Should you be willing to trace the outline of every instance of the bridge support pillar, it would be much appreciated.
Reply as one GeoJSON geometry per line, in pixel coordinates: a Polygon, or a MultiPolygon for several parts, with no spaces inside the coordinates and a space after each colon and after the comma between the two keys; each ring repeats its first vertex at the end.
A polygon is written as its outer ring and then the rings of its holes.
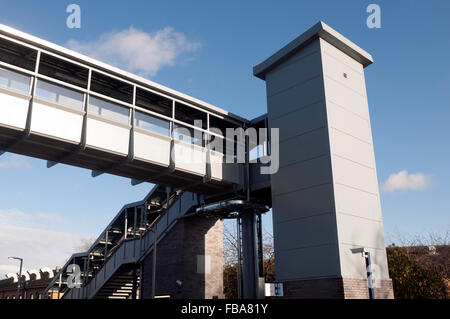
{"type": "MultiPolygon", "coordinates": [[[[156,282],[156,296],[168,296],[179,299],[200,299],[223,298],[223,241],[222,220],[212,217],[194,216],[179,220],[158,244],[157,249],[156,282]]],[[[143,262],[142,269],[142,299],[151,299],[153,258],[151,252],[143,262]]]]}
{"type": "Polygon", "coordinates": [[[258,297],[257,292],[258,294],[258,259],[256,237],[256,214],[248,212],[241,215],[242,223],[242,242],[243,264],[243,299],[254,299],[258,297]]]}

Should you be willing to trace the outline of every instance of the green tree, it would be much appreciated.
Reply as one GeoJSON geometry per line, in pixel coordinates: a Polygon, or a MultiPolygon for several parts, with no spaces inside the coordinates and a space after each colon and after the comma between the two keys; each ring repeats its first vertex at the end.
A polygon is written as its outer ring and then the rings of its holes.
{"type": "Polygon", "coordinates": [[[387,247],[387,254],[389,269],[389,273],[393,283],[394,293],[395,298],[400,299],[441,299],[446,298],[446,289],[442,267],[434,265],[422,265],[406,254],[403,248],[392,246],[387,247]]]}

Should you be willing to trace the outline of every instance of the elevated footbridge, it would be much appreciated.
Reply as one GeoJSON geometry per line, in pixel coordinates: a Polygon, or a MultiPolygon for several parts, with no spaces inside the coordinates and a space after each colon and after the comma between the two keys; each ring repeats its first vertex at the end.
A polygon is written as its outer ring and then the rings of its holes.
{"type": "Polygon", "coordinates": [[[60,163],[91,169],[93,177],[106,173],[132,178],[132,184],[147,182],[181,188],[201,193],[217,193],[243,184],[243,164],[225,163],[225,129],[244,127],[249,121],[219,108],[158,84],[6,26],[0,24],[0,153],[7,151],[47,160],[48,168],[60,163]]]}
{"type": "MultiPolygon", "coordinates": [[[[211,213],[222,218],[229,213],[226,207],[210,208],[215,201],[224,201],[228,208],[238,209],[267,210],[270,205],[270,177],[259,173],[260,163],[250,163],[251,147],[260,147],[243,139],[227,136],[227,129],[267,128],[267,115],[253,121],[249,121],[215,106],[56,45],[0,24],[0,154],[10,152],[47,160],[47,168],[62,163],[92,170],[93,177],[106,173],[130,178],[132,186],[146,181],[157,185],[144,200],[123,207],[87,252],[73,254],[48,287],[47,292],[62,298],[128,298],[135,295],[140,281],[139,265],[153,248],[155,235],[162,240],[179,219],[191,214],[211,213]],[[238,155],[245,155],[244,162],[238,155]],[[81,286],[72,289],[73,284],[81,286]]],[[[263,143],[266,151],[270,142],[267,135],[263,143]]]]}

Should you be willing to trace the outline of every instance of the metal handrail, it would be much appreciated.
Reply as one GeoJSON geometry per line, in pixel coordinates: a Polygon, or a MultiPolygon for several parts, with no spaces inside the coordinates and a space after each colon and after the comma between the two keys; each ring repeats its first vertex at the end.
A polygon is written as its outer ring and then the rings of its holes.
{"type": "MultiPolygon", "coordinates": [[[[34,77],[39,80],[43,80],[68,89],[91,96],[97,97],[118,105],[143,112],[161,119],[186,126],[199,131],[220,137],[226,138],[225,134],[221,135],[214,132],[208,129],[204,129],[179,120],[175,119],[174,114],[170,117],[158,113],[150,110],[148,110],[135,104],[134,100],[132,104],[91,90],[90,88],[85,88],[68,83],[42,74],[19,67],[0,61],[0,66],[15,72],[34,77]]],[[[181,103],[200,110],[209,115],[211,112],[194,106],[194,105],[176,99],[172,97],[168,97],[170,100],[181,103]]],[[[129,83],[134,87],[146,90],[155,94],[167,97],[159,93],[132,83],[129,83]]],[[[98,72],[95,68],[87,68],[93,71],[98,72]]],[[[41,50],[41,52],[48,53],[46,52],[41,50]]],[[[111,76],[110,75],[105,73],[105,75],[111,76]]]]}
{"type": "MultiPolygon", "coordinates": [[[[144,237],[146,237],[162,218],[165,217],[169,210],[172,204],[161,213],[155,219],[139,236],[139,238],[135,237],[131,238],[125,238],[120,241],[114,248],[114,252],[105,258],[99,269],[83,284],[82,288],[86,289],[100,272],[104,269],[108,262],[113,258],[123,245],[124,243],[140,240],[139,249],[139,255],[134,257],[136,261],[140,260],[148,254],[153,246],[154,243],[148,247],[146,247],[143,251],[141,242],[144,237]]],[[[159,235],[158,241],[162,239],[165,234],[167,229],[171,227],[180,218],[178,217],[166,225],[165,229],[163,230],[161,235],[159,235]]],[[[176,199],[175,198],[180,199],[183,193],[177,194],[175,193],[169,198],[169,202],[176,203],[176,199]]],[[[71,289],[70,288],[63,292],[63,298],[71,289]]],[[[159,230],[154,230],[157,232],[159,230]]]]}

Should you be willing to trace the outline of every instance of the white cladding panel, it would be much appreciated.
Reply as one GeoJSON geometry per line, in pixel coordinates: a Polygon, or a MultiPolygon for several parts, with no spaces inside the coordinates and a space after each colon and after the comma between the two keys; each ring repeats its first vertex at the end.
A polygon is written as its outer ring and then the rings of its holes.
{"type": "Polygon", "coordinates": [[[271,127],[278,128],[282,127],[283,137],[288,138],[293,136],[297,136],[311,131],[321,127],[326,127],[327,124],[326,113],[323,107],[323,101],[316,103],[301,107],[293,111],[283,115],[276,118],[271,118],[271,127]]]}
{"type": "Polygon", "coordinates": [[[188,172],[200,175],[205,175],[206,171],[206,152],[205,148],[184,142],[183,141],[175,140],[175,167],[178,169],[184,170],[188,172]]]}
{"type": "Polygon", "coordinates": [[[293,164],[288,167],[278,170],[280,171],[272,176],[272,183],[276,183],[277,187],[271,193],[276,196],[282,194],[307,188],[332,182],[331,175],[330,155],[323,155],[325,156],[316,157],[309,160],[300,162],[293,164]]]}
{"type": "Polygon", "coordinates": [[[371,130],[369,120],[361,117],[356,114],[351,112],[344,108],[330,101],[327,101],[328,125],[330,127],[346,133],[370,144],[372,140],[371,130]]]}
{"type": "Polygon", "coordinates": [[[321,39],[325,91],[327,106],[327,116],[328,120],[334,190],[341,270],[342,277],[351,278],[366,278],[364,259],[360,254],[352,254],[351,248],[363,247],[372,252],[372,263],[376,264],[377,270],[383,279],[388,279],[387,264],[378,184],[372,138],[363,67],[344,53],[321,39]]]}
{"type": "MultiPolygon", "coordinates": [[[[351,249],[362,247],[357,245],[349,245],[340,243],[339,246],[341,265],[341,273],[344,278],[358,278],[363,279],[367,278],[365,261],[361,254],[357,253],[357,254],[352,253],[351,249]]],[[[371,248],[366,248],[366,250],[370,252],[371,256],[372,269],[374,280],[374,286],[377,287],[377,279],[388,280],[389,276],[386,251],[384,247],[379,249],[371,248]]]]}
{"type": "Polygon", "coordinates": [[[341,61],[335,56],[340,54],[338,53],[333,56],[328,53],[333,50],[334,53],[333,47],[327,47],[323,49],[322,60],[324,71],[325,76],[338,82],[340,82],[346,86],[350,89],[361,95],[365,96],[366,92],[364,75],[361,65],[359,72],[355,70],[351,67],[341,61]]]}
{"type": "Polygon", "coordinates": [[[377,195],[360,190],[356,189],[352,187],[341,184],[334,184],[334,188],[336,209],[337,212],[367,218],[371,220],[382,221],[381,208],[379,199],[377,195]]]}
{"type": "Polygon", "coordinates": [[[314,41],[302,50],[298,52],[268,73],[270,79],[267,83],[267,96],[271,96],[289,88],[300,84],[314,77],[321,75],[321,71],[317,67],[320,63],[320,46],[318,41],[314,41]]]}
{"type": "Polygon", "coordinates": [[[66,140],[72,141],[78,143],[80,142],[82,129],[83,115],[75,113],[34,101],[33,108],[31,126],[32,131],[66,140]]]}
{"type": "Polygon", "coordinates": [[[88,117],[87,126],[87,135],[86,139],[87,145],[102,149],[124,154],[128,154],[129,136],[130,129],[119,125],[115,125],[111,123],[91,118],[88,117]]]}
{"type": "Polygon", "coordinates": [[[369,119],[368,106],[366,97],[347,87],[343,85],[339,82],[329,77],[325,77],[325,88],[326,92],[327,100],[336,104],[356,114],[365,119],[369,119]]]}
{"type": "Polygon", "coordinates": [[[301,57],[294,61],[291,61],[270,73],[271,80],[267,86],[267,92],[270,97],[281,92],[293,86],[301,85],[303,83],[313,78],[320,77],[321,73],[317,66],[320,62],[320,50],[316,50],[314,53],[301,57]]]}
{"type": "Polygon", "coordinates": [[[161,165],[168,166],[170,159],[170,138],[157,134],[150,132],[142,133],[135,130],[134,137],[134,154],[136,158],[142,159],[147,161],[154,162],[161,165]]]}
{"type": "Polygon", "coordinates": [[[331,44],[323,40],[321,40],[320,46],[322,51],[325,53],[329,56],[335,58],[335,60],[353,69],[354,71],[358,73],[363,74],[364,70],[363,65],[337,48],[331,44]]]}
{"type": "Polygon", "coordinates": [[[0,123],[3,124],[23,129],[25,128],[30,98],[21,97],[14,95],[7,94],[0,91],[0,123]]]}
{"type": "MultiPolygon", "coordinates": [[[[321,102],[323,103],[324,99],[323,88],[323,80],[322,76],[317,76],[292,88],[289,88],[277,94],[267,97],[268,105],[268,113],[269,119],[275,119],[279,117],[295,111],[303,107],[321,102]]],[[[270,72],[267,76],[267,84],[270,80],[270,72]]]]}
{"type": "Polygon", "coordinates": [[[373,149],[372,144],[361,140],[353,136],[333,128],[329,129],[331,153],[334,155],[350,160],[364,166],[371,168],[375,168],[373,149]]]}
{"type": "Polygon", "coordinates": [[[277,281],[279,281],[325,277],[334,277],[340,272],[339,257],[338,250],[335,244],[328,245],[313,247],[306,247],[288,251],[274,251],[277,259],[275,272],[277,281]]]}
{"type": "Polygon", "coordinates": [[[378,195],[378,187],[377,183],[376,172],[374,168],[369,168],[347,159],[332,155],[332,161],[333,179],[335,184],[341,184],[374,194],[374,195],[378,195]]]}
{"type": "Polygon", "coordinates": [[[274,233],[279,234],[279,230],[285,232],[298,234],[295,236],[276,236],[277,247],[283,247],[282,250],[291,250],[314,246],[330,245],[336,242],[336,229],[335,216],[333,212],[329,212],[309,217],[291,220],[274,224],[274,233]]]}
{"type": "Polygon", "coordinates": [[[223,153],[211,151],[210,153],[211,163],[211,172],[212,178],[220,181],[223,180],[234,183],[239,183],[239,165],[237,165],[230,163],[229,164],[225,163],[225,159],[223,153]]]}
{"type": "Polygon", "coordinates": [[[333,191],[331,182],[330,184],[321,185],[312,187],[275,196],[272,196],[273,203],[272,204],[277,215],[276,222],[283,222],[322,214],[334,211],[333,191]]]}
{"type": "Polygon", "coordinates": [[[293,136],[289,138],[284,134],[284,127],[282,124],[279,128],[280,134],[280,145],[279,143],[280,155],[279,164],[281,168],[296,163],[316,158],[317,157],[329,154],[328,133],[327,127],[316,129],[304,134],[293,136]]]}
{"type": "Polygon", "coordinates": [[[361,247],[365,247],[380,248],[384,247],[384,239],[382,222],[368,219],[364,217],[354,216],[342,213],[338,213],[337,216],[339,242],[344,244],[353,245],[358,245],[361,247]]]}

